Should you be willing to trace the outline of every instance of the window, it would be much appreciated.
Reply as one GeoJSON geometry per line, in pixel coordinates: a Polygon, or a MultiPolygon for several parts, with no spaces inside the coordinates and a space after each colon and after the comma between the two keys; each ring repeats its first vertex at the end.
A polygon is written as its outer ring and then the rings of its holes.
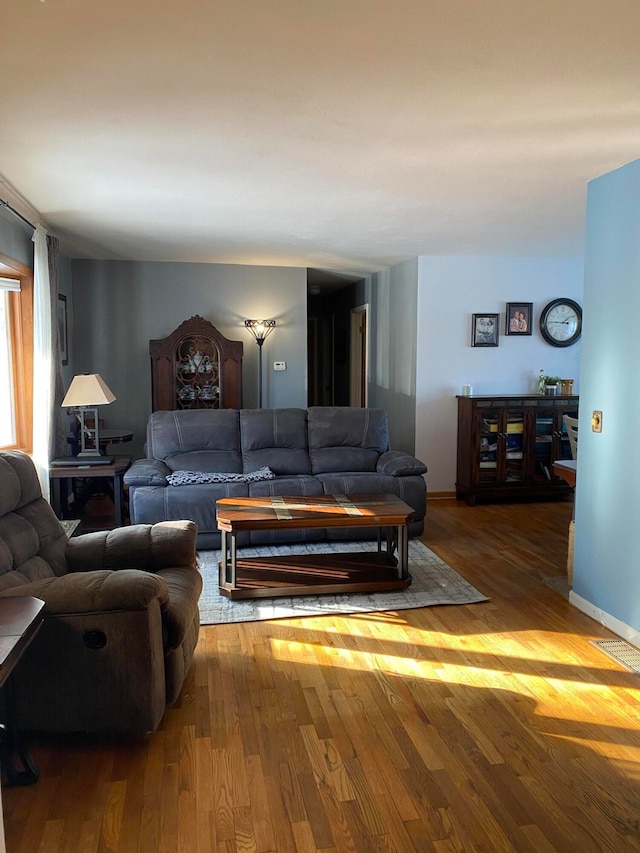
{"type": "Polygon", "coordinates": [[[32,270],[20,263],[0,253],[0,447],[30,451],[32,444],[33,335],[33,277],[32,270]]]}

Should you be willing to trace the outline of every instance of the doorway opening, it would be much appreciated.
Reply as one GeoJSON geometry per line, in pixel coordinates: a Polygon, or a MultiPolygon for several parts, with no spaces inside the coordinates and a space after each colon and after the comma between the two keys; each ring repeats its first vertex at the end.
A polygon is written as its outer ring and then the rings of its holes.
{"type": "Polygon", "coordinates": [[[368,397],[368,321],[369,317],[368,306],[364,304],[350,310],[350,367],[349,406],[366,408],[368,397]]]}
{"type": "Polygon", "coordinates": [[[308,406],[366,406],[368,378],[368,314],[365,303],[365,279],[358,276],[308,269],[307,274],[307,300],[308,406]]]}

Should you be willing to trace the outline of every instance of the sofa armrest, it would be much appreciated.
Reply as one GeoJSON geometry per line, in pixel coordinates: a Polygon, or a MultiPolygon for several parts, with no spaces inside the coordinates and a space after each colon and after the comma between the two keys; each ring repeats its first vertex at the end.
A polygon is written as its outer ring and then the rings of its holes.
{"type": "Polygon", "coordinates": [[[125,483],[130,486],[167,486],[166,477],[171,474],[171,470],[164,462],[154,459],[140,459],[135,461],[132,465],[125,473],[123,478],[125,483]]]}
{"type": "Polygon", "coordinates": [[[115,572],[106,570],[86,573],[69,574],[58,577],[48,577],[6,590],[4,594],[34,596],[45,601],[44,615],[52,615],[78,613],[93,613],[111,611],[121,611],[146,610],[156,599],[161,609],[165,609],[169,599],[169,592],[166,582],[159,576],[145,572],[130,570],[115,572]]]}
{"type": "Polygon", "coordinates": [[[153,572],[174,566],[187,566],[196,572],[196,542],[197,526],[191,520],[159,522],[153,525],[143,524],[86,534],[69,539],[65,555],[70,572],[88,572],[104,569],[116,570],[137,569],[153,572]]]}
{"type": "Polygon", "coordinates": [[[404,452],[391,450],[384,453],[379,457],[376,470],[379,473],[396,477],[422,475],[427,472],[427,466],[417,458],[404,452]]]}

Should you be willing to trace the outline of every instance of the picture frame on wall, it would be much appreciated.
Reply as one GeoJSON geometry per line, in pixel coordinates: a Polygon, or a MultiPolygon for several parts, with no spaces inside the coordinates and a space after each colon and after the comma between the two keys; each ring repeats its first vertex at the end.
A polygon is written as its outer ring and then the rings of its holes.
{"type": "Polygon", "coordinates": [[[57,316],[58,334],[62,363],[63,367],[68,365],[68,332],[67,309],[67,297],[63,294],[58,294],[57,305],[57,316]]]}
{"type": "Polygon", "coordinates": [[[509,302],[506,308],[505,334],[511,336],[532,336],[533,303],[509,302]]]}
{"type": "Polygon", "coordinates": [[[472,315],[472,347],[495,347],[499,346],[499,319],[500,315],[497,313],[477,313],[472,315]]]}

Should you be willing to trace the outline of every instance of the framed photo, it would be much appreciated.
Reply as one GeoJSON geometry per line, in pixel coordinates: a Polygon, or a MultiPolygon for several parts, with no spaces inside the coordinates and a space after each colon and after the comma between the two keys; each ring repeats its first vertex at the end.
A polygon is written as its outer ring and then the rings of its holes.
{"type": "Polygon", "coordinates": [[[62,361],[62,365],[68,365],[68,334],[67,311],[67,299],[66,295],[58,294],[57,307],[57,313],[58,335],[62,361]]]}
{"type": "Polygon", "coordinates": [[[530,336],[532,333],[532,315],[533,303],[517,303],[507,303],[505,331],[506,335],[526,335],[530,336]]]}
{"type": "Polygon", "coordinates": [[[499,319],[500,315],[496,313],[479,313],[473,314],[472,329],[472,347],[495,347],[499,346],[499,319]]]}

